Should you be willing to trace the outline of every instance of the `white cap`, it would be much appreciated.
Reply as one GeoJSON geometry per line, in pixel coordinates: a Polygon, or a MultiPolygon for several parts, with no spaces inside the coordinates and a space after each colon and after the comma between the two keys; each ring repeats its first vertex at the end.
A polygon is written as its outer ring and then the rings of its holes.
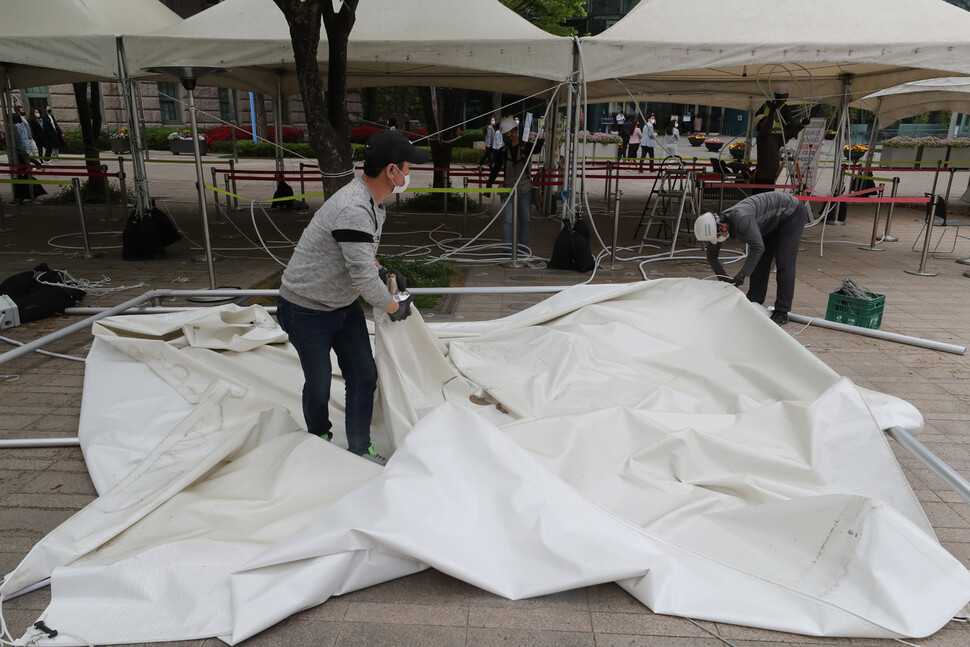
{"type": "Polygon", "coordinates": [[[784,83],[781,83],[774,85],[773,90],[775,94],[781,94],[786,95],[790,94],[789,85],[784,83]]]}
{"type": "Polygon", "coordinates": [[[514,119],[509,117],[504,118],[499,126],[499,130],[501,134],[505,134],[517,127],[517,125],[514,119]]]}

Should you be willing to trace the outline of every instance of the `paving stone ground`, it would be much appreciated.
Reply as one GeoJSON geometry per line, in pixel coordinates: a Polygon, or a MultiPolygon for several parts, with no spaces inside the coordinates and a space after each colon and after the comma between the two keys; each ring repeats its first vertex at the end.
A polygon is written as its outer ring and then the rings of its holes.
{"type": "MultiPolygon", "coordinates": [[[[725,644],[751,647],[898,644],[887,640],[820,639],[718,623],[655,615],[612,583],[528,600],[507,601],[433,570],[339,597],[290,618],[246,642],[251,645],[373,646],[493,646],[704,647],[725,644]]],[[[823,318],[828,296],[846,276],[887,297],[882,329],[966,346],[970,340],[969,268],[949,258],[928,260],[937,277],[914,276],[903,271],[919,267],[919,254],[910,250],[923,224],[922,208],[896,207],[892,233],[900,238],[879,252],[861,250],[872,232],[872,207],[850,206],[847,226],[826,228],[823,257],[817,228],[807,230],[799,257],[794,313],[823,318]]],[[[109,278],[111,286],[131,289],[85,298],[84,306],[115,305],[153,288],[206,288],[209,282],[206,264],[197,262],[201,230],[191,165],[150,163],[151,190],[184,231],[187,238],[171,246],[163,259],[123,262],[120,251],[121,222],[108,220],[105,209],[91,206],[85,216],[92,246],[105,253],[100,258],[81,259],[78,214],[74,206],[9,206],[9,188],[0,186],[6,216],[0,234],[0,279],[43,263],[89,281],[109,278]]],[[[960,473],[970,478],[970,363],[966,357],[792,323],[785,329],[830,367],[863,386],[904,398],[918,407],[927,422],[918,439],[960,473]]],[[[40,538],[96,497],[78,448],[0,449],[0,571],[10,572],[40,538]]],[[[82,399],[83,363],[33,354],[0,365],[0,438],[55,438],[75,436],[82,399]]],[[[970,565],[970,506],[891,440],[892,446],[943,545],[966,565],[970,565]]],[[[231,237],[232,224],[212,225],[217,285],[251,287],[263,285],[281,266],[242,237],[231,237]]],[[[402,215],[389,218],[384,243],[434,244],[426,232],[444,223],[450,230],[478,233],[498,206],[495,197],[486,200],[482,216],[474,204],[469,215],[402,215]]],[[[490,319],[505,316],[541,300],[543,295],[464,295],[425,315],[430,321],[490,319]]],[[[508,269],[495,265],[465,266],[465,285],[562,285],[584,282],[590,275],[544,269],[508,269]]],[[[618,241],[635,246],[634,231],[653,180],[624,177],[618,241]]],[[[50,599],[46,588],[2,605],[7,624],[17,633],[34,621],[50,599]]],[[[81,320],[79,316],[60,316],[2,331],[3,336],[26,343],[81,320]]],[[[631,250],[595,272],[594,282],[629,282],[643,278],[631,250]]],[[[643,269],[647,277],[705,277],[710,272],[702,261],[653,262],[643,269]]],[[[952,622],[934,636],[913,642],[930,647],[970,645],[968,625],[952,622]]],[[[603,203],[602,181],[590,181],[590,204],[604,241],[612,236],[612,213],[603,203]]],[[[560,225],[551,218],[533,220],[534,252],[547,258],[560,225]]],[[[83,357],[92,338],[87,330],[49,344],[48,351],[83,357]]],[[[283,235],[295,240],[311,213],[284,212],[273,216],[283,235]]],[[[918,196],[931,188],[932,174],[902,174],[900,195],[918,196]]],[[[248,239],[255,239],[249,206],[228,216],[248,239]]],[[[242,196],[265,199],[273,193],[267,184],[241,183],[237,189],[242,196]]],[[[283,240],[258,209],[255,219],[271,247],[283,240]]],[[[271,161],[251,160],[240,163],[242,168],[272,169],[271,161]]],[[[970,257],[970,242],[958,238],[955,257],[970,257]]],[[[952,196],[962,195],[966,178],[957,174],[952,196]]],[[[411,185],[428,186],[428,177],[417,173],[411,185]]],[[[220,224],[227,219],[212,207],[209,219],[220,224]]],[[[500,229],[493,223],[485,235],[496,240],[500,229]]],[[[152,154],[155,159],[177,159],[165,154],[152,154]]],[[[273,247],[284,258],[287,250],[273,247]]]]}

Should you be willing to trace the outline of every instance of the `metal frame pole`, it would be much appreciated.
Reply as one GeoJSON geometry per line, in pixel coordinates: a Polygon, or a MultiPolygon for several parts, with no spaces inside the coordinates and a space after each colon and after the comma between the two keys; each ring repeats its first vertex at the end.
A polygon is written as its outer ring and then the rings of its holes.
{"type": "Polygon", "coordinates": [[[210,289],[215,291],[216,283],[206,201],[204,187],[204,173],[201,158],[201,153],[199,145],[194,90],[189,88],[188,93],[191,129],[192,133],[193,149],[196,171],[198,200],[202,222],[204,249],[204,259],[207,265],[210,289]]]}
{"type": "Polygon", "coordinates": [[[965,502],[970,503],[970,483],[901,427],[894,426],[884,431],[889,435],[913,456],[929,469],[960,496],[965,502]]]}
{"type": "Polygon", "coordinates": [[[618,241],[618,235],[620,212],[620,206],[622,191],[617,187],[616,194],[612,237],[611,254],[611,263],[610,268],[611,270],[615,269],[616,252],[618,241]]]}
{"type": "Polygon", "coordinates": [[[519,269],[525,267],[525,263],[518,259],[518,222],[519,218],[518,209],[518,191],[517,187],[513,187],[510,196],[512,203],[512,241],[511,260],[503,263],[502,266],[513,269],[519,269]]]}
{"type": "Polygon", "coordinates": [[[119,169],[117,176],[119,180],[119,186],[121,194],[120,202],[122,209],[122,220],[126,217],[128,206],[126,180],[126,174],[124,168],[124,158],[120,156],[118,157],[119,169]]]}

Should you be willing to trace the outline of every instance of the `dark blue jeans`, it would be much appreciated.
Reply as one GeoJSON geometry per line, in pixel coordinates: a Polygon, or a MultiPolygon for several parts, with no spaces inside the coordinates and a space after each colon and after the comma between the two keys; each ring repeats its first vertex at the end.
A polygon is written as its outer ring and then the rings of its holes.
{"type": "Polygon", "coordinates": [[[302,397],[303,410],[309,432],[318,435],[328,433],[332,426],[329,416],[329,404],[332,378],[331,349],[335,352],[338,364],[345,381],[346,395],[346,433],[350,452],[359,455],[365,454],[371,444],[370,430],[377,379],[377,369],[372,353],[363,310],[358,301],[334,311],[326,311],[304,308],[281,298],[278,305],[277,316],[280,326],[288,335],[299,356],[305,379],[302,397]]]}

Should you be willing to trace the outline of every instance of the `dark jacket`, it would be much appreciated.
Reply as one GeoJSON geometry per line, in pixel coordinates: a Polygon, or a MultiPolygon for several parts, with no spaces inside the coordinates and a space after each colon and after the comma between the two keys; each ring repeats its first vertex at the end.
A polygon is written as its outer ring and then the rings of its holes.
{"type": "Polygon", "coordinates": [[[43,124],[43,128],[47,141],[47,145],[51,148],[60,148],[64,141],[62,132],[53,115],[49,113],[42,113],[41,120],[43,124]]]}
{"type": "MultiPolygon", "coordinates": [[[[777,229],[782,221],[793,216],[801,203],[798,199],[791,195],[775,191],[770,191],[749,197],[726,209],[718,215],[721,221],[728,223],[729,237],[745,242],[748,246],[748,257],[741,271],[746,276],[751,276],[765,250],[763,237],[777,229]]],[[[708,243],[706,251],[707,260],[717,275],[726,275],[723,267],[718,260],[721,243],[712,244],[708,243]]]]}
{"type": "Polygon", "coordinates": [[[28,119],[28,123],[31,131],[31,135],[38,148],[38,153],[42,152],[40,149],[47,147],[47,138],[43,126],[39,120],[32,115],[28,119]]]}

